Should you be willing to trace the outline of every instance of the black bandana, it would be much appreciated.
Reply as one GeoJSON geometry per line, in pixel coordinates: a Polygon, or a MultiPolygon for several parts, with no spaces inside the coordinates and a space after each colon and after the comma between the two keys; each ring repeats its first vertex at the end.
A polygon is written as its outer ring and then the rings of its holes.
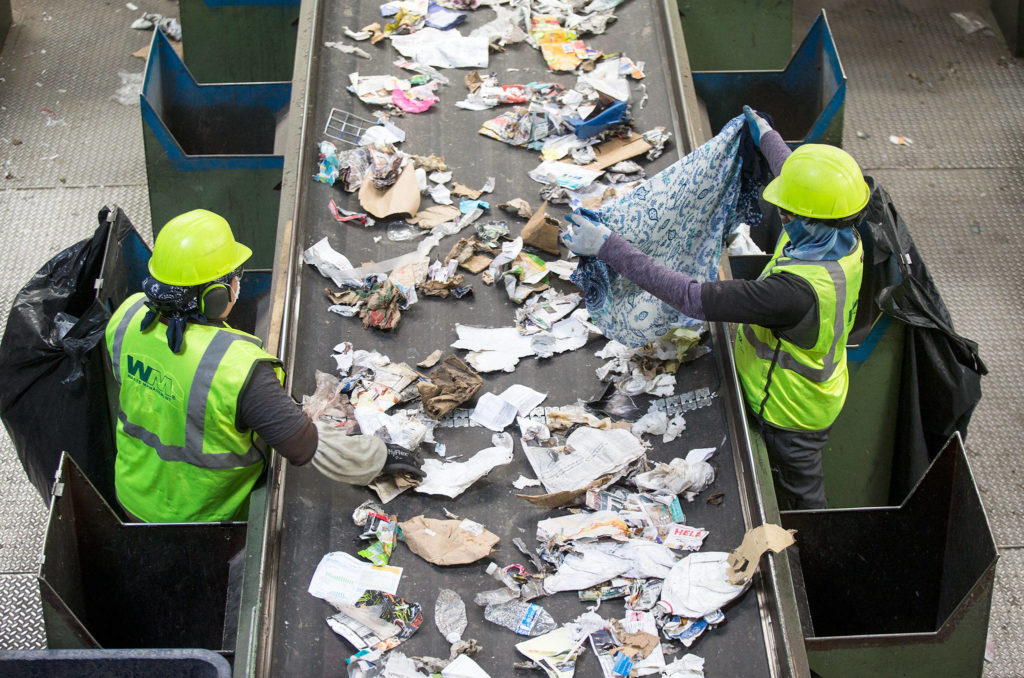
{"type": "Polygon", "coordinates": [[[202,285],[185,287],[166,284],[148,275],[143,281],[143,290],[149,300],[145,304],[150,310],[143,318],[140,329],[144,331],[151,326],[153,322],[162,317],[167,322],[167,330],[166,334],[169,348],[176,354],[180,352],[187,323],[192,322],[207,323],[208,319],[199,310],[199,294],[208,284],[219,283],[230,285],[237,272],[233,271],[218,279],[202,285]]]}

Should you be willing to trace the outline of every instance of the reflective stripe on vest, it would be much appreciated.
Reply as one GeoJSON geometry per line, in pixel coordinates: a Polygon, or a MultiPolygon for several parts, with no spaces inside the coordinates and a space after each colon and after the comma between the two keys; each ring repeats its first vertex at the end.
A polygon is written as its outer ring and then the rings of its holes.
{"type": "MultiPolygon", "coordinates": [[[[220,453],[204,453],[204,433],[207,404],[214,377],[221,362],[233,342],[242,340],[260,346],[259,340],[254,337],[226,330],[218,330],[204,352],[196,370],[190,387],[185,422],[185,442],[183,446],[169,445],[162,442],[157,435],[139,424],[128,421],[126,413],[119,407],[117,416],[122,425],[124,433],[153,449],[162,460],[186,462],[195,466],[208,469],[225,469],[245,467],[259,462],[264,457],[254,444],[243,455],[230,452],[220,453]]],[[[144,297],[130,306],[114,331],[114,339],[110,348],[115,380],[121,385],[120,364],[124,337],[128,328],[144,304],[144,297]]]]}
{"type": "MultiPolygon", "coordinates": [[[[778,358],[778,366],[794,372],[814,382],[823,383],[831,377],[839,365],[836,356],[839,342],[844,340],[846,295],[847,295],[846,277],[839,261],[824,261],[816,262],[795,261],[777,263],[762,274],[762,279],[774,269],[788,266],[816,264],[823,266],[827,271],[834,285],[836,297],[833,324],[833,338],[829,351],[823,359],[823,365],[820,369],[812,367],[798,361],[786,351],[780,351],[778,358]]],[[[752,345],[758,358],[771,361],[775,355],[775,346],[762,342],[756,335],[750,324],[743,324],[743,337],[752,345]]]]}

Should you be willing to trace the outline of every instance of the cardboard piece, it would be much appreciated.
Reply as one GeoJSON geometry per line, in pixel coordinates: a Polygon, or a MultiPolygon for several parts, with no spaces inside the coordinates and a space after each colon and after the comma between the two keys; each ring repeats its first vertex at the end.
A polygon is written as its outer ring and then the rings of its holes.
{"type": "Polygon", "coordinates": [[[465,76],[464,80],[465,84],[471,93],[474,93],[482,86],[483,80],[478,71],[474,70],[465,76]]]}
{"type": "Polygon", "coordinates": [[[443,355],[443,349],[437,349],[423,360],[417,363],[417,366],[427,368],[433,367],[440,360],[443,355]]]}
{"type": "Polygon", "coordinates": [[[455,182],[450,192],[454,195],[464,196],[472,200],[477,200],[482,195],[482,191],[470,188],[458,182],[455,182]]]}
{"type": "Polygon", "coordinates": [[[598,145],[594,147],[596,157],[595,161],[583,167],[597,171],[602,170],[624,160],[638,156],[649,151],[652,147],[642,135],[632,133],[628,139],[616,138],[598,145]]]}
{"type": "Polygon", "coordinates": [[[488,556],[500,539],[480,524],[470,520],[443,520],[428,518],[420,515],[399,524],[404,540],[412,552],[431,563],[444,566],[467,564],[488,556]]]}
{"type": "Polygon", "coordinates": [[[532,216],[524,227],[521,234],[524,244],[531,245],[556,256],[560,254],[559,246],[560,222],[556,219],[545,214],[548,201],[545,201],[532,216]]]}
{"type": "Polygon", "coordinates": [[[445,265],[454,258],[459,262],[459,266],[468,270],[474,274],[478,274],[488,268],[493,260],[493,256],[501,252],[497,249],[488,247],[474,238],[462,238],[454,245],[445,259],[445,265]]]}
{"type": "MultiPolygon", "coordinates": [[[[134,51],[130,56],[144,59],[148,59],[150,49],[152,42],[134,51]]],[[[183,54],[183,42],[177,41],[169,40],[172,50],[176,53],[179,58],[184,59],[183,54]]]]}
{"type": "Polygon", "coordinates": [[[552,493],[537,495],[515,494],[517,498],[523,499],[534,505],[550,509],[574,505],[580,503],[579,499],[585,495],[589,490],[606,486],[614,480],[614,475],[605,475],[593,481],[585,487],[574,490],[562,491],[552,493]]]}
{"type": "Polygon", "coordinates": [[[795,543],[795,530],[786,530],[776,524],[765,524],[750,530],[745,534],[741,544],[727,558],[728,566],[727,572],[729,584],[740,585],[750,580],[757,569],[761,556],[770,549],[773,553],[778,553],[795,543]]]}
{"type": "Polygon", "coordinates": [[[508,212],[516,214],[521,218],[528,219],[532,216],[532,209],[527,201],[521,198],[513,198],[507,202],[499,204],[499,209],[508,212]]]}
{"type": "Polygon", "coordinates": [[[454,221],[461,216],[461,212],[457,207],[450,205],[434,205],[418,212],[408,220],[408,223],[414,224],[424,229],[431,229],[441,224],[454,221]]]}
{"type": "Polygon", "coordinates": [[[419,209],[420,203],[420,193],[413,163],[409,163],[403,169],[395,183],[386,190],[382,191],[373,186],[372,176],[368,175],[364,180],[358,194],[359,203],[365,211],[378,218],[383,218],[394,215],[403,214],[416,215],[419,209]]]}
{"type": "Polygon", "coordinates": [[[380,475],[367,486],[376,492],[382,504],[386,504],[411,487],[415,487],[419,482],[402,475],[380,475]]]}
{"type": "Polygon", "coordinates": [[[438,171],[443,172],[448,170],[444,157],[440,157],[434,154],[426,156],[411,155],[412,158],[417,167],[421,167],[430,172],[438,171]]]}
{"type": "Polygon", "coordinates": [[[619,620],[613,620],[612,624],[615,632],[615,637],[619,644],[619,651],[634,660],[638,659],[645,659],[658,647],[660,640],[658,636],[641,631],[633,633],[626,632],[619,620]]]}

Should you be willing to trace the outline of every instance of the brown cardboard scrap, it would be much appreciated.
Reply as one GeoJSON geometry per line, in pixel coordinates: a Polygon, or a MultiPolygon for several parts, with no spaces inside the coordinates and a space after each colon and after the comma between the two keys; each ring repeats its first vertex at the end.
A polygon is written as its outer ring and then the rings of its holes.
{"type": "Polygon", "coordinates": [[[437,349],[430,354],[427,358],[416,364],[420,367],[428,368],[432,367],[439,361],[443,354],[443,349],[437,349]]]}
{"type": "Polygon", "coordinates": [[[451,192],[452,195],[457,195],[464,196],[472,200],[478,199],[482,193],[482,191],[470,188],[458,182],[454,182],[451,192]]]}
{"type": "Polygon", "coordinates": [[[424,229],[431,229],[441,224],[453,221],[461,215],[460,209],[451,205],[435,205],[419,211],[407,221],[410,223],[419,226],[424,229]]]}
{"type": "Polygon", "coordinates": [[[386,36],[381,29],[380,24],[375,22],[360,29],[360,32],[372,32],[371,40],[371,44],[376,44],[385,38],[386,36]]]}
{"type": "Polygon", "coordinates": [[[579,503],[579,499],[583,497],[588,490],[604,487],[614,480],[614,475],[605,475],[596,479],[583,488],[538,495],[514,494],[518,498],[523,499],[534,505],[549,509],[565,507],[579,503]]]}
{"type": "MultiPolygon", "coordinates": [[[[150,49],[152,42],[134,51],[130,56],[144,59],[148,59],[150,49]]],[[[183,42],[170,40],[170,45],[172,49],[177,55],[179,58],[183,59],[183,42]]]]}
{"type": "Polygon", "coordinates": [[[399,524],[404,541],[412,552],[431,563],[444,566],[457,565],[472,563],[489,555],[499,540],[498,536],[489,531],[480,524],[470,520],[446,520],[434,519],[419,515],[399,524]]]}
{"type": "Polygon", "coordinates": [[[513,198],[507,202],[500,204],[499,209],[507,212],[514,213],[518,216],[525,219],[530,219],[532,215],[532,209],[527,201],[521,198],[513,198]]]}
{"type": "Polygon", "coordinates": [[[588,209],[597,210],[608,200],[615,197],[618,194],[614,187],[608,187],[602,194],[601,196],[594,196],[582,199],[583,208],[584,207],[588,209]]]}
{"type": "Polygon", "coordinates": [[[413,164],[409,163],[403,169],[398,178],[392,186],[383,191],[375,188],[372,182],[372,176],[368,175],[360,188],[358,195],[359,202],[363,209],[377,218],[384,218],[391,215],[402,214],[414,215],[418,212],[420,204],[420,194],[413,164]]]}
{"type": "Polygon", "coordinates": [[[624,160],[640,155],[649,151],[652,147],[642,135],[632,133],[627,139],[615,138],[594,147],[597,160],[583,167],[593,170],[602,170],[624,160]]]}
{"type": "Polygon", "coordinates": [[[632,659],[646,659],[660,643],[659,636],[640,631],[635,633],[627,633],[623,628],[620,620],[613,620],[612,625],[615,637],[618,641],[621,652],[632,659]]]}
{"type": "Polygon", "coordinates": [[[546,215],[547,202],[545,200],[523,228],[521,235],[525,244],[531,245],[556,256],[560,254],[559,245],[560,223],[557,219],[546,215]]]}
{"type": "Polygon", "coordinates": [[[750,530],[745,534],[741,544],[729,555],[727,560],[729,567],[727,571],[729,584],[740,585],[750,580],[757,568],[762,555],[769,550],[777,554],[794,543],[795,530],[786,530],[776,524],[764,524],[750,530]]]}
{"type": "Polygon", "coordinates": [[[450,355],[430,374],[429,381],[421,381],[416,384],[421,396],[424,411],[437,420],[447,414],[460,404],[470,399],[484,382],[477,372],[455,355],[450,355]]]}
{"type": "Polygon", "coordinates": [[[427,156],[411,155],[411,157],[417,167],[423,167],[427,172],[438,171],[443,172],[448,170],[444,157],[433,154],[427,156]]]}
{"type": "Polygon", "coordinates": [[[460,262],[460,266],[474,274],[478,274],[487,269],[493,260],[493,258],[485,255],[476,254],[472,256],[465,261],[460,262]]]}
{"type": "Polygon", "coordinates": [[[483,80],[478,71],[474,70],[465,76],[464,81],[467,87],[471,93],[474,93],[482,86],[483,80]]]}
{"type": "Polygon", "coordinates": [[[414,480],[402,475],[383,475],[376,477],[368,486],[376,492],[382,504],[386,504],[406,490],[417,485],[419,480],[414,480]]]}
{"type": "Polygon", "coordinates": [[[435,280],[424,281],[416,284],[416,290],[426,296],[435,296],[443,298],[447,298],[452,293],[455,288],[461,288],[464,284],[464,275],[460,273],[443,282],[435,280]]]}
{"type": "Polygon", "coordinates": [[[494,256],[500,253],[500,249],[488,247],[473,237],[460,239],[453,247],[445,259],[446,264],[453,259],[459,261],[459,266],[468,270],[472,273],[477,274],[488,268],[494,256]]]}

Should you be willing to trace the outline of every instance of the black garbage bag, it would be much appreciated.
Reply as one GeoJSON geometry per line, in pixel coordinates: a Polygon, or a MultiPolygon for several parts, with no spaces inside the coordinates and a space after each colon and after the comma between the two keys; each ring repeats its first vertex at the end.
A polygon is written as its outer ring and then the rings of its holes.
{"type": "Polygon", "coordinates": [[[972,414],[981,397],[981,377],[989,371],[980,357],[977,343],[956,333],[950,315],[932,278],[889,194],[881,186],[874,186],[865,220],[874,243],[872,260],[865,262],[865,273],[870,275],[874,301],[883,312],[906,324],[902,374],[895,437],[890,499],[893,504],[901,503],[954,433],[959,432],[965,439],[972,414]]]}
{"type": "Polygon", "coordinates": [[[0,415],[28,477],[47,503],[62,451],[67,451],[101,492],[112,489],[114,439],[107,403],[102,339],[110,313],[96,298],[95,283],[101,272],[109,228],[107,208],[99,213],[100,224],[93,236],[62,251],[40,268],[15,297],[0,346],[0,415]]]}

